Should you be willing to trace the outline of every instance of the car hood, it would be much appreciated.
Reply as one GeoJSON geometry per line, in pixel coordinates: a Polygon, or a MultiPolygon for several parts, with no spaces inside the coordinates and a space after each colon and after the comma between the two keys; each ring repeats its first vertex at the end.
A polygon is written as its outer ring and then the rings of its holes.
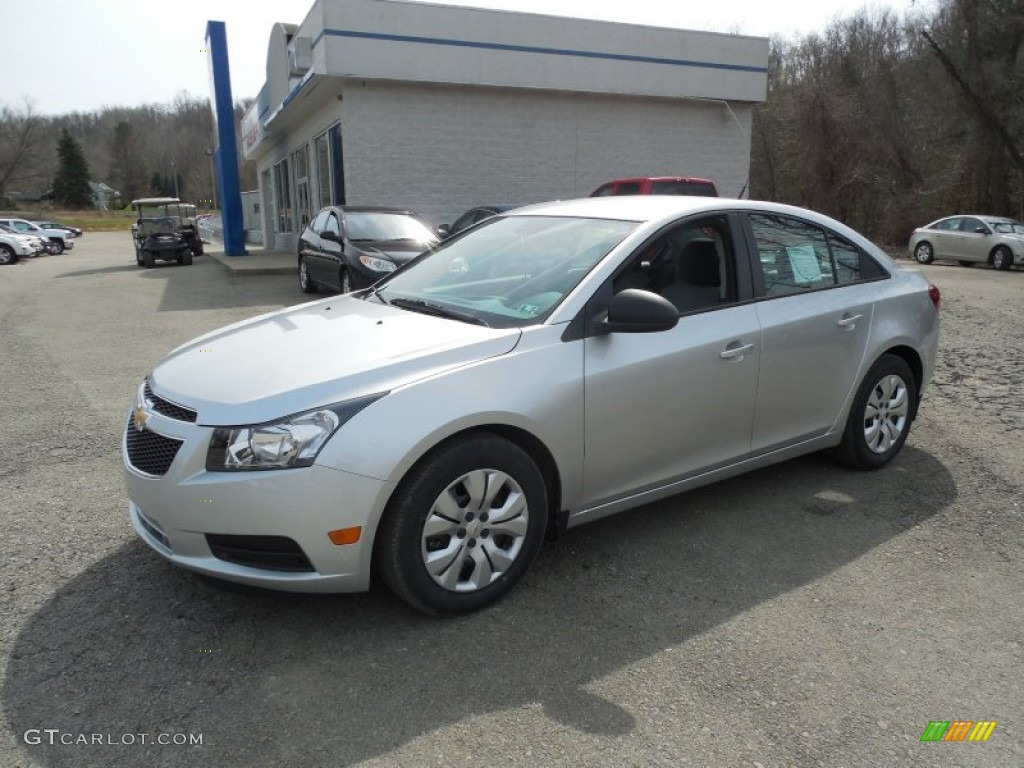
{"type": "Polygon", "coordinates": [[[519,329],[495,329],[420,314],[348,296],[338,296],[265,315],[215,331],[179,347],[155,367],[149,380],[156,395],[198,411],[198,423],[208,425],[238,425],[259,423],[364,395],[388,391],[423,378],[512,351],[521,336],[519,329]]]}

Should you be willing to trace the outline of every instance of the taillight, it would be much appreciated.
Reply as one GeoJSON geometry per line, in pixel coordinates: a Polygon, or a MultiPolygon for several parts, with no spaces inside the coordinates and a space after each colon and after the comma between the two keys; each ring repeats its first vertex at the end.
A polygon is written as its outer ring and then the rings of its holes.
{"type": "Polygon", "coordinates": [[[939,288],[933,284],[929,284],[928,295],[937,310],[941,309],[941,294],[939,288]]]}

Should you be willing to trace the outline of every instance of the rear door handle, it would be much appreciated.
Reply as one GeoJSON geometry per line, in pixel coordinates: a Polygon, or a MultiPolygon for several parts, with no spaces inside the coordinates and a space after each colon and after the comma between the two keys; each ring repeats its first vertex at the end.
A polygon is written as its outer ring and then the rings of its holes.
{"type": "Polygon", "coordinates": [[[842,328],[851,330],[855,328],[857,323],[863,316],[862,314],[858,314],[854,315],[847,315],[838,321],[837,325],[842,328]]]}
{"type": "Polygon", "coordinates": [[[720,353],[720,358],[724,360],[733,360],[737,361],[742,359],[746,354],[754,348],[754,344],[750,343],[746,344],[741,344],[738,342],[734,342],[720,353]],[[732,344],[738,345],[733,346],[732,344]]]}

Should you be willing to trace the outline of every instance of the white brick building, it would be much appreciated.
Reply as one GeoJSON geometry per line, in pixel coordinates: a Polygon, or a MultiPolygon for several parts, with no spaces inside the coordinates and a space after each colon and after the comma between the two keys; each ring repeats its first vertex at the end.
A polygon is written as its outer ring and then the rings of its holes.
{"type": "Polygon", "coordinates": [[[483,204],[518,204],[585,196],[606,180],[632,176],[683,175],[713,178],[724,196],[739,196],[748,179],[752,108],[766,97],[767,39],[390,0],[317,0],[301,25],[276,24],[269,41],[266,84],[242,123],[242,152],[258,162],[265,244],[291,251],[303,226],[323,204],[390,205],[415,209],[435,223],[447,222],[466,209],[483,204]]]}

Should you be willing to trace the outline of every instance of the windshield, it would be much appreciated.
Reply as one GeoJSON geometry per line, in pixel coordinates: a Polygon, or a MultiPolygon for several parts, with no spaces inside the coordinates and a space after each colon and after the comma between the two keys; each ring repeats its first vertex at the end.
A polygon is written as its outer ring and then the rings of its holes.
{"type": "Polygon", "coordinates": [[[701,196],[717,196],[714,186],[708,183],[688,181],[657,181],[652,183],[651,190],[651,194],[660,195],[701,196]]]}
{"type": "Polygon", "coordinates": [[[348,239],[354,241],[410,241],[427,244],[437,239],[436,235],[423,223],[409,215],[396,213],[365,212],[347,212],[345,219],[346,230],[348,239]]]}
{"type": "Polygon", "coordinates": [[[464,236],[447,241],[436,250],[423,256],[381,284],[380,295],[381,300],[411,299],[472,316],[493,327],[520,327],[541,322],[590,270],[637,226],[636,222],[555,217],[510,216],[489,219],[464,236]]]}
{"type": "Polygon", "coordinates": [[[1024,224],[1014,221],[990,221],[989,224],[995,233],[1004,234],[1024,234],[1024,224]]]}

